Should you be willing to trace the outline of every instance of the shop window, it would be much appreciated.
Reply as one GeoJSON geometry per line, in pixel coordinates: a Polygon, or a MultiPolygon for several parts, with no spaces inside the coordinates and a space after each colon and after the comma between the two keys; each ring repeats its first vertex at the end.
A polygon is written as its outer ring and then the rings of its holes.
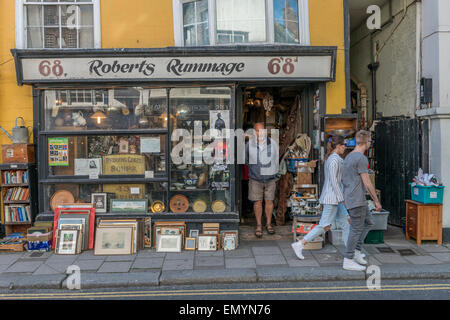
{"type": "Polygon", "coordinates": [[[153,174],[165,173],[165,135],[119,135],[115,136],[103,135],[91,135],[87,136],[70,136],[58,137],[54,136],[48,138],[48,154],[49,176],[103,176],[130,175],[145,176],[147,171],[153,174]]]}
{"type": "Polygon", "coordinates": [[[39,161],[41,169],[40,183],[44,191],[39,211],[51,211],[51,198],[59,191],[66,195],[72,194],[73,200],[80,203],[91,202],[92,193],[106,193],[113,199],[126,199],[147,200],[149,213],[152,205],[160,212],[233,212],[234,187],[231,182],[234,177],[234,164],[226,164],[228,147],[225,132],[212,131],[215,139],[204,138],[208,129],[234,129],[233,89],[226,87],[191,87],[161,88],[121,87],[114,88],[44,90],[41,95],[43,106],[39,130],[39,161]],[[191,138],[191,162],[179,163],[173,158],[173,151],[184,138],[191,138]],[[172,133],[179,129],[183,130],[179,140],[173,139],[172,133]],[[199,154],[201,163],[194,162],[199,154]],[[205,153],[213,160],[206,161],[205,153]],[[171,208],[171,201],[178,203],[171,208]]]}
{"type": "Polygon", "coordinates": [[[305,45],[310,45],[309,30],[309,17],[308,0],[182,0],[173,0],[175,45],[180,46],[195,46],[208,45],[281,43],[305,45]]]}
{"type": "Polygon", "coordinates": [[[167,182],[157,182],[153,183],[120,183],[98,184],[61,183],[51,184],[46,184],[43,191],[44,195],[44,211],[52,211],[51,205],[52,197],[59,192],[64,192],[72,195],[74,200],[78,203],[90,203],[92,200],[91,196],[94,194],[102,193],[106,194],[106,203],[105,211],[110,211],[110,199],[127,199],[131,200],[146,199],[148,200],[149,211],[151,209],[152,205],[159,202],[164,204],[163,206],[159,206],[160,212],[166,212],[168,207],[167,202],[168,204],[167,182]]]}
{"type": "Polygon", "coordinates": [[[18,48],[40,49],[65,48],[89,48],[100,47],[99,5],[98,0],[16,0],[16,30],[23,30],[23,32],[16,32],[16,44],[18,48]]]}
{"type": "MultiPolygon", "coordinates": [[[[218,143],[211,146],[212,141],[201,141],[197,144],[195,139],[201,139],[194,130],[196,125],[204,135],[207,130],[220,129],[230,129],[232,116],[230,107],[231,99],[231,90],[227,88],[173,88],[170,93],[170,125],[172,132],[177,129],[186,130],[192,138],[193,144],[190,160],[191,164],[182,163],[177,165],[172,161],[170,167],[171,177],[170,194],[179,194],[186,197],[191,207],[195,210],[195,206],[204,207],[206,211],[216,211],[220,207],[229,212],[231,208],[230,178],[231,166],[226,164],[226,139],[213,140],[218,143]],[[212,161],[208,165],[205,155],[208,151],[211,156],[223,156],[217,157],[217,161],[212,161]],[[196,157],[202,157],[204,161],[196,161],[196,157]],[[209,145],[211,149],[207,150],[209,145]]],[[[181,141],[172,141],[172,149],[181,141]]]]}
{"type": "Polygon", "coordinates": [[[96,130],[119,129],[159,129],[166,128],[167,122],[167,94],[165,89],[131,88],[119,88],[121,89],[97,90],[47,90],[45,97],[45,122],[47,130],[62,130],[66,131],[75,130],[96,130]]]}

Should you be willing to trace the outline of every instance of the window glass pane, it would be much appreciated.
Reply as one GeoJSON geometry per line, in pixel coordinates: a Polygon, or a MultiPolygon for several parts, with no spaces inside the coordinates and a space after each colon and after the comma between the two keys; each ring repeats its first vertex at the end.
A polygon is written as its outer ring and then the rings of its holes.
{"type": "MultiPolygon", "coordinates": [[[[170,173],[171,177],[170,198],[179,195],[186,197],[189,203],[189,211],[202,210],[211,212],[214,208],[224,207],[227,212],[231,209],[230,187],[230,166],[224,162],[208,163],[205,159],[207,152],[206,147],[211,144],[212,148],[209,154],[213,157],[226,156],[227,145],[225,140],[218,138],[212,141],[202,141],[201,136],[195,136],[195,140],[200,139],[192,145],[190,156],[191,163],[184,162],[177,164],[171,156],[170,173]],[[200,163],[195,163],[196,157],[200,157],[200,163]]],[[[181,136],[186,137],[190,136],[194,139],[194,127],[198,125],[203,135],[208,129],[221,128],[230,128],[231,115],[230,110],[231,90],[226,87],[209,87],[207,88],[175,88],[170,91],[170,102],[171,110],[170,117],[172,133],[176,129],[185,129],[181,136]]],[[[181,144],[181,140],[171,142],[172,150],[181,144]]],[[[183,156],[182,152],[173,154],[183,156]]]]}
{"type": "Polygon", "coordinates": [[[217,28],[217,40],[219,44],[227,43],[240,42],[248,43],[249,42],[262,42],[266,41],[266,15],[265,0],[216,0],[217,28]]]}
{"type": "Polygon", "coordinates": [[[59,24],[59,10],[58,6],[49,5],[45,5],[47,6],[44,6],[44,25],[47,26],[58,26],[59,24]]]}
{"type": "Polygon", "coordinates": [[[165,135],[131,135],[109,136],[91,135],[93,136],[72,136],[52,137],[48,138],[48,153],[49,175],[54,176],[88,176],[92,174],[106,176],[113,175],[134,175],[145,176],[145,171],[153,171],[154,174],[165,174],[165,135]]]}
{"type": "Polygon", "coordinates": [[[298,0],[273,0],[274,8],[274,32],[275,42],[290,43],[299,43],[299,17],[298,0]]]}
{"type": "Polygon", "coordinates": [[[183,22],[184,42],[186,46],[205,45],[209,44],[208,12],[208,0],[201,0],[197,1],[188,2],[183,4],[183,22]]]}
{"type": "Polygon", "coordinates": [[[93,48],[94,46],[94,32],[93,27],[81,27],[79,30],[80,43],[80,47],[83,48],[93,48]]]}
{"type": "Polygon", "coordinates": [[[161,129],[166,128],[167,116],[166,89],[134,88],[124,88],[96,90],[46,90],[45,119],[45,124],[46,130],[63,130],[67,131],[76,130],[97,130],[120,129],[141,129],[150,128],[161,129]]]}
{"type": "Polygon", "coordinates": [[[60,39],[59,28],[46,28],[48,27],[44,28],[44,35],[45,39],[44,46],[46,48],[59,48],[60,46],[60,39]]]}
{"type": "Polygon", "coordinates": [[[80,25],[83,26],[92,26],[94,25],[93,12],[93,6],[91,5],[82,5],[78,6],[80,9],[80,13],[81,17],[80,18],[81,20],[80,25]]]}
{"type": "Polygon", "coordinates": [[[28,5],[24,8],[26,8],[27,27],[40,27],[43,25],[42,16],[42,6],[38,5],[28,5]]]}
{"type": "Polygon", "coordinates": [[[62,28],[62,48],[76,48],[78,47],[77,40],[77,29],[75,28],[70,29],[68,28],[62,28]]]}
{"type": "Polygon", "coordinates": [[[27,27],[27,48],[42,48],[43,46],[42,33],[42,27],[36,27],[38,28],[33,27],[29,27],[28,29],[27,27]]]}
{"type": "Polygon", "coordinates": [[[44,211],[52,211],[50,204],[51,197],[55,194],[55,192],[64,190],[70,192],[78,203],[91,203],[93,193],[106,193],[107,200],[106,207],[106,212],[110,212],[110,199],[146,199],[148,204],[148,209],[150,213],[151,205],[157,201],[161,201],[164,205],[164,210],[161,212],[166,212],[168,207],[167,202],[167,182],[156,182],[154,183],[140,183],[104,184],[55,184],[45,185],[44,190],[44,211]]]}

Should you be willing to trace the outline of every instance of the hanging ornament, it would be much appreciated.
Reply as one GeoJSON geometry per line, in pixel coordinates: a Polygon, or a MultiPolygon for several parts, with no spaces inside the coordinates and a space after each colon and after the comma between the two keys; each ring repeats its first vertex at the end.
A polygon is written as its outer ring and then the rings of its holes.
{"type": "Polygon", "coordinates": [[[266,116],[268,116],[269,115],[271,110],[273,106],[273,97],[268,93],[266,93],[263,100],[263,104],[264,108],[266,111],[266,116]]]}

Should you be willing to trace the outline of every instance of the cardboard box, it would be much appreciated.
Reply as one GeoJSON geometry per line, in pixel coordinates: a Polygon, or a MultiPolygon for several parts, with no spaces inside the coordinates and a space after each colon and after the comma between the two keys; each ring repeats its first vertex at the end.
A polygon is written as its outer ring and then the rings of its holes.
{"type": "Polygon", "coordinates": [[[315,223],[297,222],[295,223],[293,223],[293,231],[296,230],[294,231],[298,234],[302,234],[304,235],[310,232],[313,228],[317,226],[317,224],[315,223]]]}
{"type": "MultiPolygon", "coordinates": [[[[319,250],[323,248],[323,237],[317,237],[317,238],[310,242],[305,245],[303,250],[319,250]]],[[[297,241],[299,241],[303,239],[303,236],[298,236],[297,239],[297,241]]]]}
{"type": "Polygon", "coordinates": [[[314,161],[304,162],[299,161],[295,163],[296,167],[299,168],[316,168],[317,164],[317,161],[314,161]]]}
{"type": "Polygon", "coordinates": [[[3,163],[34,163],[35,161],[34,144],[6,144],[2,146],[2,159],[3,163]]]}

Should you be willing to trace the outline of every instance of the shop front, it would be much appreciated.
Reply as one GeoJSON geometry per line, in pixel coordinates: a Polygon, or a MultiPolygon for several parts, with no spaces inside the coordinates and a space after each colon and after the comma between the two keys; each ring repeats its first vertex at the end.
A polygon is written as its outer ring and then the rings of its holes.
{"type": "MultiPolygon", "coordinates": [[[[239,152],[238,143],[232,143],[225,137],[215,144],[205,138],[205,131],[216,129],[246,129],[256,122],[265,122],[267,128],[280,129],[280,146],[289,130],[289,116],[295,108],[301,115],[301,128],[312,140],[311,158],[319,160],[323,143],[320,138],[321,121],[326,109],[325,92],[326,82],[335,81],[336,47],[286,47],[247,46],[243,47],[201,48],[62,50],[11,50],[15,58],[18,83],[33,86],[34,141],[38,164],[39,204],[37,221],[53,220],[55,208],[64,203],[94,203],[96,218],[150,217],[152,221],[183,221],[189,229],[200,229],[204,222],[219,223],[221,230],[237,230],[245,203],[242,184],[242,165],[236,161],[239,152]],[[204,162],[205,154],[226,156],[230,151],[234,155],[232,161],[218,162],[204,162]],[[192,141],[191,149],[182,149],[180,142],[192,141]]],[[[320,171],[314,182],[320,183],[320,171]]]]}

